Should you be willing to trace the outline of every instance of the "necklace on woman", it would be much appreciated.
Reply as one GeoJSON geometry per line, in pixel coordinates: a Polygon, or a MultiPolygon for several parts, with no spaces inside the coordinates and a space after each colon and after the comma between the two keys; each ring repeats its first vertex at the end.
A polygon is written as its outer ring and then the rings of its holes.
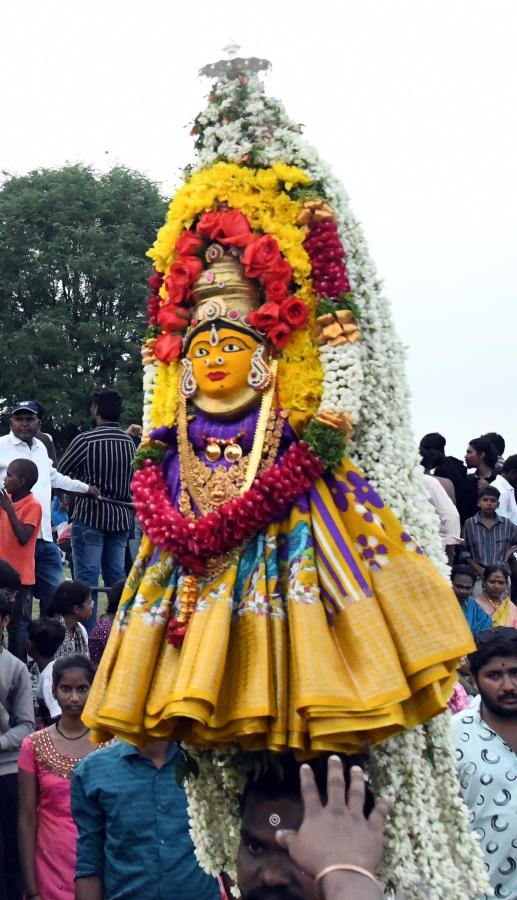
{"type": "Polygon", "coordinates": [[[84,732],[75,737],[68,737],[59,727],[59,725],[56,721],[55,725],[57,732],[65,739],[69,741],[75,741],[80,739],[90,732],[90,728],[86,728],[84,732]]]}

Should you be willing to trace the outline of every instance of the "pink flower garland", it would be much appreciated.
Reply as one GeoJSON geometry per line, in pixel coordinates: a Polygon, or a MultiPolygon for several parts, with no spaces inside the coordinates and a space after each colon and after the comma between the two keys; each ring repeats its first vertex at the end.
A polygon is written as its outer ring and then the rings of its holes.
{"type": "Polygon", "coordinates": [[[148,537],[160,548],[171,552],[184,570],[195,575],[201,575],[208,560],[231,550],[289,510],[298,497],[309,489],[324,470],[324,466],[304,441],[292,444],[278,463],[270,467],[256,478],[251,488],[240,497],[223,504],[217,511],[195,519],[184,517],[173,505],[168,495],[161,467],[148,458],[145,462],[143,468],[136,473],[132,483],[133,499],[137,517],[148,537]]]}

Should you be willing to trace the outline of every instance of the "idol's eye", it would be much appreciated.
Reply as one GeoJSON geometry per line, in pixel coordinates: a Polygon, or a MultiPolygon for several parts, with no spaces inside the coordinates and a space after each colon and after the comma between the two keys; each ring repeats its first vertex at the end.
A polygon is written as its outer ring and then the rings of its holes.
{"type": "Polygon", "coordinates": [[[229,353],[233,353],[241,351],[243,348],[240,346],[234,343],[229,343],[223,344],[223,351],[229,353]]]}
{"type": "Polygon", "coordinates": [[[208,350],[202,347],[198,347],[194,352],[194,356],[197,358],[200,358],[208,355],[208,350]]]}
{"type": "Polygon", "coordinates": [[[260,856],[263,852],[263,847],[259,842],[252,839],[248,839],[245,843],[246,848],[250,854],[250,855],[255,856],[260,856]]]}

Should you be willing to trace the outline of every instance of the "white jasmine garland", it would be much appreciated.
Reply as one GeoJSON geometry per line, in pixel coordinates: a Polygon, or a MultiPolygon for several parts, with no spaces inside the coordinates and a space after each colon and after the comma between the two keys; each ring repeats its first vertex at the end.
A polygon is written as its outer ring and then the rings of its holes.
{"type": "Polygon", "coordinates": [[[143,430],[144,434],[148,434],[152,430],[151,411],[154,388],[157,376],[158,366],[158,362],[152,362],[143,366],[143,390],[144,394],[143,415],[143,430]]]}
{"type": "MultiPolygon", "coordinates": [[[[198,170],[222,161],[239,163],[247,159],[251,165],[267,167],[278,161],[298,166],[322,186],[335,211],[354,300],[360,313],[361,342],[337,348],[321,347],[320,354],[324,372],[321,408],[347,413],[357,425],[347,451],[436,565],[444,571],[444,556],[438,533],[436,514],[430,505],[409,421],[409,397],[404,370],[404,350],[396,334],[389,307],[360,226],[351,211],[347,195],[315,150],[302,140],[300,127],[290,121],[280,103],[265,96],[259,77],[250,74],[244,89],[241,81],[223,78],[214,86],[208,106],[197,119],[198,170]]],[[[449,741],[446,715],[431,723],[391,738],[372,751],[369,765],[374,791],[390,795],[395,801],[386,830],[386,851],[383,876],[388,886],[410,898],[428,897],[432,900],[466,900],[488,891],[478,846],[469,829],[465,808],[459,797],[454,758],[449,741]]],[[[245,782],[232,764],[232,755],[195,751],[200,776],[189,780],[187,787],[191,831],[199,861],[205,870],[215,875],[224,869],[234,878],[240,824],[238,798],[245,782]]],[[[146,394],[151,394],[156,372],[149,371],[146,394]]]]}

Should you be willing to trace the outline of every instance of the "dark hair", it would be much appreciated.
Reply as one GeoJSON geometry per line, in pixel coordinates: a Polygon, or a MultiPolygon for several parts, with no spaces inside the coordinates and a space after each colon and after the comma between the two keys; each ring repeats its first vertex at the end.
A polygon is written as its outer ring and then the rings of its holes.
{"type": "Polygon", "coordinates": [[[478,500],[486,496],[494,498],[498,500],[500,499],[500,491],[496,488],[491,485],[488,485],[480,490],[478,494],[478,500]]]}
{"type": "Polygon", "coordinates": [[[422,438],[419,445],[425,449],[435,449],[440,451],[444,451],[446,443],[446,439],[439,433],[428,433],[422,438]]]}
{"type": "Polygon", "coordinates": [[[90,588],[85,584],[79,581],[63,581],[55,590],[52,600],[48,609],[48,613],[53,616],[60,615],[64,616],[73,612],[74,607],[83,605],[91,593],[90,588]]]}
{"type": "Polygon", "coordinates": [[[508,457],[505,461],[502,467],[502,472],[504,473],[509,472],[513,470],[517,470],[517,453],[508,457]]]}
{"type": "Polygon", "coordinates": [[[78,668],[83,669],[91,686],[95,675],[95,669],[89,658],[83,654],[68,654],[60,657],[53,663],[52,676],[53,687],[55,690],[67,670],[78,668]]]}
{"type": "Polygon", "coordinates": [[[513,656],[517,657],[517,629],[502,626],[479,632],[475,637],[477,650],[468,656],[471,673],[476,676],[483,667],[495,656],[499,656],[507,658],[513,656]]]}
{"type": "Polygon", "coordinates": [[[510,574],[509,567],[504,563],[494,563],[486,566],[484,570],[483,577],[483,581],[486,581],[486,579],[496,572],[501,572],[507,580],[510,574]]]}
{"type": "MultiPolygon", "coordinates": [[[[270,765],[258,776],[251,775],[244,790],[241,800],[241,813],[244,809],[245,804],[249,796],[254,794],[269,800],[277,800],[281,798],[301,799],[300,780],[300,767],[303,763],[297,760],[290,754],[274,754],[270,765]]],[[[327,803],[327,764],[328,756],[321,756],[306,761],[313,771],[317,788],[322,802],[327,803]]],[[[345,780],[347,788],[350,780],[349,770],[352,765],[364,765],[365,756],[348,757],[340,755],[344,770],[345,780]]],[[[373,807],[374,799],[371,790],[366,786],[364,813],[367,817],[373,807]]]]}
{"type": "Polygon", "coordinates": [[[0,589],[5,589],[9,591],[17,591],[21,583],[19,573],[11,564],[4,560],[0,559],[0,589]]]}
{"type": "Polygon", "coordinates": [[[480,436],[485,440],[492,444],[498,455],[499,456],[503,456],[505,449],[505,441],[503,437],[499,434],[495,432],[490,432],[480,436]]]}
{"type": "Polygon", "coordinates": [[[94,391],[91,396],[91,401],[98,409],[99,414],[104,420],[117,422],[119,421],[122,407],[122,398],[118,391],[111,389],[106,389],[102,388],[94,391]]]}
{"type": "Polygon", "coordinates": [[[11,614],[12,610],[12,604],[10,598],[9,593],[5,590],[0,589],[0,619],[7,615],[11,614]]]}
{"type": "Polygon", "coordinates": [[[469,441],[469,445],[479,454],[484,454],[484,460],[488,466],[493,467],[496,465],[498,454],[493,444],[484,438],[481,437],[475,438],[469,441]]]}
{"type": "Polygon", "coordinates": [[[22,458],[12,460],[9,464],[9,468],[19,477],[23,479],[28,490],[31,490],[34,485],[37,481],[39,476],[38,468],[34,462],[30,460],[22,458]]]}
{"type": "Polygon", "coordinates": [[[121,595],[125,585],[125,579],[121,579],[113,584],[107,593],[108,601],[106,612],[109,614],[115,614],[117,611],[121,595]]]}
{"type": "Polygon", "coordinates": [[[64,642],[66,630],[64,625],[56,619],[48,617],[41,617],[40,619],[31,621],[28,628],[28,636],[38,653],[46,657],[53,658],[59,646],[64,642]]]}
{"type": "Polygon", "coordinates": [[[473,584],[475,583],[476,577],[471,567],[465,564],[457,564],[452,566],[450,576],[452,583],[457,575],[463,576],[467,576],[471,579],[473,584]]]}

